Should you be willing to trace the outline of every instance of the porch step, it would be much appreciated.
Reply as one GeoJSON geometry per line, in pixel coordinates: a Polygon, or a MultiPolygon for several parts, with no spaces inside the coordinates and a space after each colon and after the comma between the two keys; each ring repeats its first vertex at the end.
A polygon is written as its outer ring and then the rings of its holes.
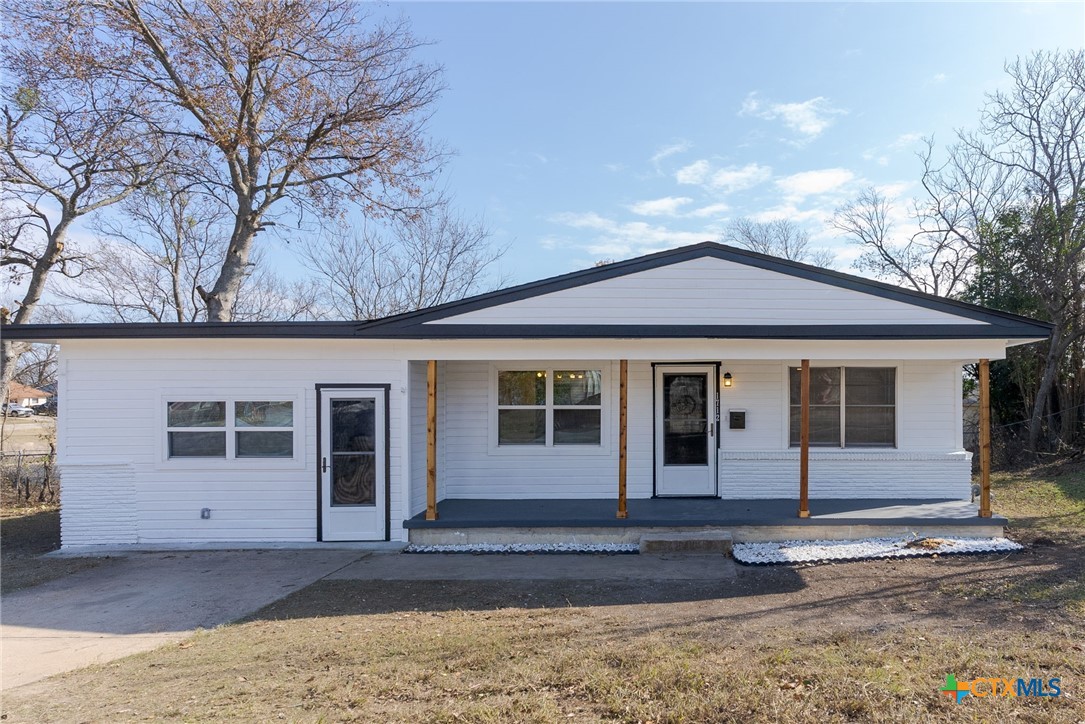
{"type": "Polygon", "coordinates": [[[717,553],[728,555],[732,552],[732,537],[730,532],[715,530],[701,530],[703,531],[687,532],[651,533],[641,536],[639,543],[639,553],[644,554],[681,553],[717,553]]]}

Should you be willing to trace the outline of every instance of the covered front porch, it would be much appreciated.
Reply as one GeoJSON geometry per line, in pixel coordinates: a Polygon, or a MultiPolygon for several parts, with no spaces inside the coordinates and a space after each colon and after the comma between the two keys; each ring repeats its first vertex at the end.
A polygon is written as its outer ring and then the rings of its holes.
{"type": "MultiPolygon", "coordinates": [[[[960,367],[951,362],[895,362],[898,395],[903,401],[892,448],[811,449],[810,359],[733,361],[716,364],[709,419],[697,421],[708,430],[713,480],[712,493],[672,498],[659,487],[661,375],[676,362],[615,359],[581,365],[602,369],[601,442],[597,452],[546,445],[505,449],[498,437],[498,381],[502,369],[530,369],[540,379],[561,374],[562,366],[541,362],[536,367],[480,362],[412,362],[413,401],[412,447],[415,459],[412,515],[402,523],[413,541],[488,536],[509,537],[515,529],[553,536],[630,536],[649,529],[721,528],[733,531],[735,539],[842,538],[897,534],[1001,536],[1006,521],[991,514],[986,436],[981,434],[981,486],[969,502],[969,457],[960,447],[959,416],[952,400],[959,395],[960,367]],[[790,409],[795,442],[788,446],[787,369],[797,367],[792,389],[798,392],[790,409]],[[743,414],[737,427],[729,419],[736,409],[743,414]]],[[[979,360],[981,408],[987,396],[987,360],[979,360]]]]}
{"type": "Polygon", "coordinates": [[[799,539],[835,540],[887,536],[941,536],[994,537],[1003,535],[1007,520],[999,516],[980,517],[978,504],[964,500],[885,498],[809,500],[810,516],[798,518],[799,499],[650,498],[627,500],[627,517],[616,517],[614,499],[535,499],[531,500],[447,499],[439,502],[440,517],[428,520],[424,512],[404,522],[412,543],[424,545],[456,543],[504,543],[575,539],[580,542],[634,542],[647,533],[716,529],[728,532],[736,542],[799,539]]]}

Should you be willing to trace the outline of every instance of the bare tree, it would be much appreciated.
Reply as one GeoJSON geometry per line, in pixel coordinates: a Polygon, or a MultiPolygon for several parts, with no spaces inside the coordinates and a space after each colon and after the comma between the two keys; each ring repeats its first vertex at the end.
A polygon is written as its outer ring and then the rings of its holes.
{"type": "Polygon", "coordinates": [[[722,238],[727,243],[734,244],[756,252],[826,268],[832,267],[835,261],[833,253],[827,249],[811,247],[809,236],[807,232],[790,220],[783,219],[770,222],[757,222],[745,217],[732,220],[722,238]]]}
{"type": "Polygon", "coordinates": [[[38,389],[51,385],[56,382],[58,344],[32,344],[20,357],[13,378],[17,382],[38,389]]]}
{"type": "MultiPolygon", "coordinates": [[[[168,153],[160,146],[146,142],[147,134],[139,118],[132,113],[133,100],[117,82],[89,73],[70,76],[39,57],[39,36],[20,27],[17,35],[4,36],[1,63],[7,77],[3,89],[3,148],[0,154],[0,205],[4,218],[0,261],[8,286],[18,291],[14,312],[0,308],[1,323],[26,324],[32,321],[51,274],[79,275],[85,259],[68,241],[72,226],[81,218],[119,202],[149,182],[168,153]]],[[[0,339],[0,390],[5,394],[18,356],[27,346],[0,339]]],[[[80,53],[88,42],[84,36],[72,33],[62,41],[59,52],[80,53]]]]}
{"type": "MultiPolygon", "coordinates": [[[[980,132],[962,135],[954,155],[969,158],[990,177],[1005,179],[994,190],[1007,187],[1015,191],[1001,211],[1010,211],[1011,204],[1028,213],[1032,248],[1023,269],[1054,326],[1030,422],[1029,440],[1031,449],[1037,449],[1045,415],[1050,408],[1059,369],[1069,352],[1085,339],[1085,321],[1081,313],[1085,284],[1085,93],[1085,50],[1062,52],[1040,52],[1006,65],[1006,70],[1013,83],[1010,89],[990,95],[981,120],[980,132]]],[[[980,238],[977,251],[984,252],[984,240],[980,238]]]]}
{"type": "Polygon", "coordinates": [[[453,215],[446,202],[440,202],[433,212],[416,219],[396,224],[389,230],[378,232],[366,227],[359,232],[344,228],[326,241],[308,244],[302,250],[303,261],[318,277],[324,305],[338,318],[374,319],[459,299],[477,291],[488,281],[498,286],[502,280],[488,280],[487,273],[505,251],[488,245],[489,233],[481,223],[465,221],[453,215]]]}
{"type": "Polygon", "coordinates": [[[193,322],[200,319],[205,308],[197,287],[211,282],[225,250],[223,225],[227,222],[228,211],[214,199],[178,185],[178,178],[163,178],[141,192],[130,197],[118,207],[122,213],[98,220],[95,226],[99,241],[77,283],[62,285],[56,292],[61,298],[101,310],[109,321],[193,322]]]}
{"type": "Polygon", "coordinates": [[[229,241],[214,283],[203,294],[210,322],[231,320],[243,279],[249,271],[256,235],[287,213],[330,217],[347,201],[359,204],[368,216],[411,215],[418,210],[423,185],[441,160],[424,137],[425,123],[440,90],[439,69],[411,59],[420,42],[409,33],[406,22],[368,22],[360,4],[345,0],[274,0],[240,3],[229,0],[99,0],[82,4],[56,2],[43,11],[23,11],[20,20],[42,34],[62,37],[69,27],[94,27],[108,48],[69,61],[76,68],[86,65],[107,73],[143,95],[139,108],[164,136],[184,142],[190,159],[201,159],[185,170],[229,206],[231,218],[229,241]]]}
{"type": "Polygon", "coordinates": [[[924,197],[913,203],[913,216],[918,232],[903,242],[893,243],[887,221],[888,209],[884,198],[870,191],[839,210],[832,224],[868,249],[859,263],[878,274],[939,295],[957,295],[988,267],[1001,269],[1021,289],[1039,300],[1038,312],[1055,325],[1044,355],[1043,368],[1032,404],[1028,444],[1037,451],[1045,417],[1052,408],[1060,368],[1067,368],[1066,380],[1082,377],[1071,361],[1085,356],[1085,321],[1082,310],[1085,287],[1085,81],[1085,50],[1058,52],[1041,51],[1005,65],[1011,88],[988,95],[978,131],[960,131],[941,163],[935,160],[933,140],[922,155],[924,197]],[[1011,241],[1019,253],[1011,264],[1000,258],[1011,241]]]}
{"type": "MultiPolygon", "coordinates": [[[[190,322],[206,320],[207,309],[201,289],[213,283],[226,251],[230,219],[225,207],[200,192],[177,185],[181,178],[163,178],[120,204],[121,214],[100,220],[95,226],[100,238],[77,282],[59,286],[55,293],[61,298],[95,310],[102,320],[126,322],[190,322]]],[[[238,321],[303,320],[318,315],[312,284],[283,282],[261,264],[262,250],[255,251],[237,294],[234,316],[238,321]]]]}
{"type": "Polygon", "coordinates": [[[935,295],[948,296],[958,293],[970,277],[974,256],[970,243],[951,227],[941,228],[931,207],[915,206],[912,211],[918,230],[898,241],[891,218],[891,207],[885,196],[874,187],[869,187],[852,200],[837,209],[829,224],[864,249],[855,263],[856,268],[897,284],[935,295]]]}

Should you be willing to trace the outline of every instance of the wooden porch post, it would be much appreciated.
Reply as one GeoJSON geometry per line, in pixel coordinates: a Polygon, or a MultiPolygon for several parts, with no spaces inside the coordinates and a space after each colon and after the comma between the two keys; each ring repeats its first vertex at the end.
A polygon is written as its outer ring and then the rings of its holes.
{"type": "Polygon", "coordinates": [[[427,366],[427,454],[426,493],[427,497],[426,520],[436,520],[438,516],[437,511],[437,492],[436,488],[437,472],[437,373],[435,360],[429,360],[427,366]]]}
{"type": "Polygon", "coordinates": [[[979,517],[987,518],[992,516],[990,501],[990,469],[991,465],[990,412],[989,377],[989,359],[980,359],[978,368],[979,376],[979,443],[980,465],[980,494],[979,517]]]}
{"type": "Polygon", "coordinates": [[[810,517],[808,497],[809,469],[809,419],[810,387],[810,364],[808,359],[802,359],[801,363],[800,380],[800,472],[799,508],[798,515],[801,519],[810,517]]]}
{"type": "Polygon", "coordinates": [[[627,399],[628,361],[622,358],[620,365],[619,412],[619,452],[618,475],[618,508],[616,516],[619,520],[628,518],[627,503],[627,399]]]}

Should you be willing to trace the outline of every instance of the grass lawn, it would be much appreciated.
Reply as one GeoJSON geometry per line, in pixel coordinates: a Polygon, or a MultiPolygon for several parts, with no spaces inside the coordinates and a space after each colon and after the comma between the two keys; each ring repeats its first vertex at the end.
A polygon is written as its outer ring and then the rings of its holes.
{"type": "Polygon", "coordinates": [[[1012,517],[1013,535],[1031,544],[1022,554],[765,568],[739,567],[738,578],[714,585],[668,581],[604,582],[323,581],[234,624],[202,633],[178,644],[5,692],[2,710],[7,721],[249,720],[254,721],[656,721],[995,721],[1082,722],[1085,710],[1085,470],[1040,469],[996,478],[995,510],[1012,517]],[[951,672],[961,681],[981,677],[1060,677],[1061,698],[970,698],[957,705],[936,691],[951,672]]]}

